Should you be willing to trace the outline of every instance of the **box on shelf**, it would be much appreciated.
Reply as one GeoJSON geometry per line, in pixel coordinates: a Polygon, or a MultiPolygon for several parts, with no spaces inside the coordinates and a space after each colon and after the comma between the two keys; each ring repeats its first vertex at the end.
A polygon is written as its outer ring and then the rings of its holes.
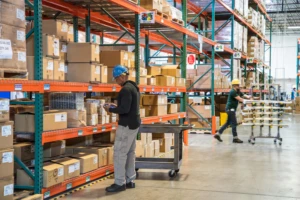
{"type": "Polygon", "coordinates": [[[141,0],[140,2],[140,6],[148,10],[157,10],[161,12],[162,12],[162,10],[163,4],[161,0],[141,0]]]}
{"type": "MultiPolygon", "coordinates": [[[[3,24],[0,22],[0,39],[3,40],[10,40],[11,46],[14,47],[22,49],[26,49],[26,38],[25,27],[22,28],[9,25],[3,24]]],[[[1,18],[0,20],[1,21],[1,18]]]]}
{"type": "MultiPolygon", "coordinates": [[[[52,57],[59,58],[60,54],[60,44],[59,39],[52,35],[45,34],[44,33],[42,37],[43,39],[43,56],[46,57],[52,57]]],[[[26,43],[27,50],[26,48],[27,56],[35,56],[34,41],[34,36],[32,36],[27,39],[26,38],[27,45],[26,43]]]]}
{"type": "Polygon", "coordinates": [[[63,61],[58,60],[54,60],[54,67],[53,80],[61,81],[65,81],[65,62],[63,61]]]}
{"type": "Polygon", "coordinates": [[[1,46],[4,46],[2,47],[10,49],[12,50],[4,51],[4,55],[5,59],[0,59],[0,64],[1,68],[4,72],[8,71],[16,73],[22,73],[26,74],[27,70],[26,59],[26,50],[24,49],[13,47],[11,47],[11,44],[9,40],[1,40],[1,46]]]}
{"type": "Polygon", "coordinates": [[[175,78],[171,76],[158,75],[157,77],[156,75],[156,85],[159,86],[175,86],[175,78]]]}
{"type": "Polygon", "coordinates": [[[162,66],[161,69],[161,75],[170,76],[178,78],[182,77],[181,76],[181,69],[177,66],[179,65],[164,65],[166,66],[162,66]]]}
{"type": "Polygon", "coordinates": [[[93,137],[92,135],[88,135],[88,136],[79,137],[75,138],[73,138],[66,140],[66,145],[69,146],[88,146],[93,144],[93,137]]]}
{"type": "Polygon", "coordinates": [[[144,146],[141,140],[136,140],[136,147],[135,154],[136,152],[136,157],[144,157],[144,146]]]}
{"type": "Polygon", "coordinates": [[[71,178],[76,177],[80,175],[80,161],[76,159],[66,157],[66,158],[59,159],[53,160],[51,161],[53,162],[64,166],[64,179],[66,180],[71,178]]]}
{"type": "Polygon", "coordinates": [[[109,51],[102,51],[101,49],[100,55],[100,59],[102,64],[105,65],[109,67],[113,67],[117,65],[121,65],[125,66],[129,68],[133,67],[135,66],[131,66],[130,57],[130,52],[122,50],[117,51],[113,51],[107,50],[109,51]]]}
{"type": "Polygon", "coordinates": [[[73,109],[75,110],[62,110],[67,113],[67,127],[70,128],[74,128],[83,127],[87,125],[87,119],[86,110],[77,110],[73,109]]]}
{"type": "Polygon", "coordinates": [[[98,114],[97,108],[98,110],[98,104],[94,102],[85,102],[85,106],[86,112],[88,115],[97,114],[98,114]]]}
{"type": "Polygon", "coordinates": [[[143,118],[145,117],[145,108],[140,108],[140,117],[143,118]]]}
{"type": "Polygon", "coordinates": [[[14,150],[12,149],[3,149],[5,150],[0,150],[0,157],[1,155],[0,164],[0,179],[4,178],[5,177],[13,176],[14,170],[14,150]]]}
{"type": "Polygon", "coordinates": [[[14,183],[13,176],[9,177],[8,177],[4,179],[0,179],[0,199],[3,200],[13,200],[14,198],[14,183]]]}
{"type": "Polygon", "coordinates": [[[24,143],[18,143],[13,145],[14,151],[14,155],[18,157],[21,161],[24,161],[34,159],[34,144],[32,143],[26,142],[24,143]]]}
{"type": "Polygon", "coordinates": [[[160,150],[160,140],[153,140],[152,142],[154,146],[154,157],[155,157],[159,156],[160,150]]]}
{"type": "Polygon", "coordinates": [[[165,152],[163,153],[168,152],[171,150],[172,142],[172,138],[162,138],[164,139],[159,139],[160,148],[160,152],[165,152]]]}
{"type": "Polygon", "coordinates": [[[108,159],[108,165],[110,165],[114,163],[113,159],[114,149],[114,145],[109,143],[105,144],[100,143],[102,144],[100,144],[94,143],[93,146],[101,147],[105,147],[107,149],[108,159]]]}
{"type": "Polygon", "coordinates": [[[175,78],[175,86],[178,87],[185,87],[186,85],[186,79],[184,78],[175,78]]]}
{"type": "Polygon", "coordinates": [[[100,55],[99,57],[100,49],[99,44],[91,43],[77,43],[69,42],[67,48],[67,61],[70,63],[89,63],[94,62],[99,63],[100,61],[100,55]]]}
{"type": "Polygon", "coordinates": [[[57,37],[61,40],[63,41],[67,41],[68,35],[68,27],[69,29],[67,22],[59,20],[43,20],[42,23],[42,29],[43,33],[51,35],[55,35],[57,37]]]}
{"type": "Polygon", "coordinates": [[[108,163],[108,152],[107,148],[102,147],[95,147],[89,146],[91,147],[78,147],[74,148],[74,153],[83,153],[96,154],[98,157],[98,167],[102,167],[107,165],[108,163]]]}
{"type": "Polygon", "coordinates": [[[140,134],[141,140],[143,145],[150,144],[152,141],[152,133],[142,133],[140,134]]]}
{"type": "Polygon", "coordinates": [[[145,77],[147,76],[147,69],[142,67],[140,67],[140,76],[145,77]]]}
{"type": "Polygon", "coordinates": [[[0,149],[14,148],[13,147],[13,132],[14,128],[13,127],[14,123],[13,121],[10,121],[6,122],[0,123],[0,149]]]}
{"type": "Polygon", "coordinates": [[[92,115],[87,115],[87,125],[90,126],[94,126],[98,124],[98,114],[90,114],[92,115]]]}
{"type": "Polygon", "coordinates": [[[92,154],[78,153],[80,154],[72,155],[72,157],[73,157],[79,160],[80,160],[80,173],[83,174],[94,170],[98,168],[98,155],[96,154],[92,154]]]}
{"type": "Polygon", "coordinates": [[[102,134],[97,134],[93,135],[93,140],[94,142],[109,143],[113,143],[115,142],[116,132],[117,131],[109,131],[111,132],[100,133],[102,134]]]}
{"type": "Polygon", "coordinates": [[[152,67],[148,67],[147,70],[147,74],[150,76],[154,76],[161,75],[162,71],[161,67],[155,66],[150,66],[152,67]]]}
{"type": "Polygon", "coordinates": [[[101,65],[100,64],[101,69],[100,78],[100,82],[103,83],[108,83],[108,71],[107,66],[101,65]]]}
{"type": "Polygon", "coordinates": [[[1,15],[0,22],[1,23],[17,27],[25,28],[26,24],[25,15],[25,6],[23,5],[16,5],[16,3],[19,1],[12,1],[9,3],[6,1],[1,1],[0,7],[0,11],[1,15]],[[14,4],[12,4],[13,2],[14,4]]]}
{"type": "MultiPolygon", "coordinates": [[[[47,188],[60,183],[67,179],[72,178],[68,175],[65,174],[69,172],[69,171],[67,168],[67,166],[72,166],[70,165],[66,165],[66,163],[64,163],[64,165],[53,163],[44,163],[43,170],[43,187],[47,188]]],[[[77,162],[79,162],[78,160],[77,162]]],[[[77,171],[79,171],[78,169],[77,171]]],[[[61,161],[62,163],[62,160],[61,161]]],[[[79,166],[79,163],[78,164],[79,166]]],[[[78,174],[79,176],[79,173],[78,174]]]]}
{"type": "Polygon", "coordinates": [[[170,114],[177,113],[178,107],[178,105],[176,104],[168,104],[167,107],[168,105],[167,109],[167,113],[170,114]]]}
{"type": "Polygon", "coordinates": [[[68,32],[67,41],[70,42],[74,42],[74,28],[73,24],[68,24],[68,32]]]}
{"type": "Polygon", "coordinates": [[[64,42],[60,41],[60,46],[59,50],[60,56],[59,56],[62,62],[63,61],[67,61],[67,42],[64,42]]]}
{"type": "Polygon", "coordinates": [[[144,152],[145,150],[145,157],[152,158],[150,157],[154,157],[154,143],[151,142],[151,143],[145,145],[144,152]]]}
{"type": "Polygon", "coordinates": [[[100,77],[101,71],[100,65],[99,64],[83,63],[68,63],[68,69],[67,76],[67,80],[71,82],[99,82],[101,81],[100,77]]]}
{"type": "MultiPolygon", "coordinates": [[[[49,57],[43,57],[43,80],[54,80],[54,59],[49,57]]],[[[36,57],[32,56],[27,56],[27,61],[28,75],[28,79],[30,80],[34,80],[34,74],[35,76],[34,70],[35,72],[34,58],[36,57]]]]}
{"type": "Polygon", "coordinates": [[[156,78],[154,77],[150,77],[152,76],[148,77],[147,75],[147,85],[150,85],[155,86],[156,84],[156,78]]]}
{"type": "MultiPolygon", "coordinates": [[[[49,131],[54,130],[63,129],[67,128],[67,113],[53,110],[49,111],[44,111],[43,118],[43,131],[49,131]]],[[[21,113],[15,115],[15,121],[16,119],[15,127],[15,131],[18,132],[24,132],[31,133],[35,132],[35,117],[34,113],[21,113]]]]}
{"type": "MultiPolygon", "coordinates": [[[[193,109],[197,111],[200,115],[201,114],[202,117],[207,118],[211,118],[211,106],[209,105],[195,105],[194,107],[193,105],[193,109]]],[[[197,116],[195,112],[188,108],[188,112],[189,118],[198,118],[198,114],[197,116]]]]}
{"type": "Polygon", "coordinates": [[[10,117],[10,104],[9,99],[1,98],[0,99],[0,122],[5,122],[9,121],[10,117]]]}
{"type": "Polygon", "coordinates": [[[140,76],[140,84],[138,85],[147,85],[147,77],[144,77],[140,76]]]}
{"type": "MultiPolygon", "coordinates": [[[[34,184],[34,180],[28,176],[26,172],[22,169],[17,169],[16,174],[16,184],[19,185],[33,186],[34,184]]],[[[34,172],[34,170],[29,168],[29,169],[33,174],[34,172]]]]}
{"type": "Polygon", "coordinates": [[[145,105],[166,105],[168,103],[167,96],[168,95],[143,95],[142,98],[142,104],[145,105]]]}
{"type": "Polygon", "coordinates": [[[43,145],[43,154],[44,158],[50,158],[58,156],[65,154],[65,150],[66,144],[65,140],[59,140],[61,141],[50,142],[52,143],[47,143],[43,145]]]}
{"type": "Polygon", "coordinates": [[[148,106],[143,106],[145,107],[145,111],[146,117],[153,116],[160,116],[167,115],[167,105],[146,105],[148,106]]]}

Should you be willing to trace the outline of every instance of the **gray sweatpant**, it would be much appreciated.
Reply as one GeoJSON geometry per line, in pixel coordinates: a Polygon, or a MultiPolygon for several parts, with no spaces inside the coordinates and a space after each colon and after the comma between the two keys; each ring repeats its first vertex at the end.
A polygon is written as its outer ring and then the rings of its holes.
{"type": "Polygon", "coordinates": [[[139,129],[131,130],[127,127],[121,126],[119,125],[116,131],[116,135],[114,147],[114,170],[115,184],[120,185],[131,182],[132,181],[136,178],[135,165],[135,158],[136,140],[137,134],[139,129]]]}

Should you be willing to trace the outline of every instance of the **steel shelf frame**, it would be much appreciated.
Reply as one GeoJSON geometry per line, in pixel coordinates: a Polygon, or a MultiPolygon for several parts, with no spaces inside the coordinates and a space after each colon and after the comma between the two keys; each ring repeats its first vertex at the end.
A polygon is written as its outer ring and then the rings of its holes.
{"type": "Polygon", "coordinates": [[[300,87],[299,89],[300,82],[299,84],[300,77],[299,79],[300,75],[300,38],[298,38],[297,43],[297,47],[296,45],[297,50],[296,53],[297,51],[296,58],[296,75],[297,73],[296,82],[296,86],[297,96],[299,96],[300,90],[299,92],[300,87]]]}

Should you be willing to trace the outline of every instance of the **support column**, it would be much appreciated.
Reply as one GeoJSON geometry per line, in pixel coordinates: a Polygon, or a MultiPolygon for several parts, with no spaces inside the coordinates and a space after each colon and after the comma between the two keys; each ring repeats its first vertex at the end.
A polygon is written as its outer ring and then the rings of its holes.
{"type": "Polygon", "coordinates": [[[86,42],[91,42],[90,35],[90,6],[88,6],[88,14],[85,19],[86,29],[86,42]]]}
{"type": "MultiPolygon", "coordinates": [[[[42,143],[43,121],[43,98],[44,100],[43,94],[37,93],[35,95],[35,132],[34,136],[35,140],[35,169],[34,176],[35,174],[34,187],[34,194],[40,194],[43,186],[43,147],[42,143]]],[[[42,0],[34,0],[34,23],[35,31],[34,36],[34,49],[35,53],[34,64],[34,80],[43,80],[43,58],[42,25],[42,0]]]]}
{"type": "MultiPolygon", "coordinates": [[[[272,45],[271,45],[270,44],[269,54],[270,52],[269,59],[269,66],[270,64],[269,69],[269,85],[271,82],[271,75],[272,77],[271,72],[272,58],[272,45]]],[[[272,21],[270,23],[270,43],[272,44],[272,21]]]]}
{"type": "Polygon", "coordinates": [[[78,42],[78,18],[79,17],[75,16],[73,18],[73,30],[74,42],[78,42]]]}
{"type": "Polygon", "coordinates": [[[149,59],[150,55],[149,42],[149,37],[146,33],[145,38],[145,43],[144,56],[145,66],[148,67],[149,67],[149,59]]]}
{"type": "MultiPolygon", "coordinates": [[[[211,70],[211,107],[212,125],[212,129],[211,127],[212,134],[215,134],[216,132],[216,124],[215,109],[214,92],[215,87],[214,84],[214,75],[215,65],[214,67],[215,59],[215,50],[213,45],[212,47],[211,64],[212,65],[211,70]]],[[[215,38],[215,0],[212,0],[212,32],[211,30],[212,35],[212,39],[214,42],[215,38]]]]}
{"type": "MultiPolygon", "coordinates": [[[[234,30],[235,32],[234,27],[234,15],[232,15],[231,18],[231,49],[234,49],[234,30]]],[[[230,70],[230,76],[231,76],[230,80],[232,81],[234,77],[234,62],[233,55],[230,56],[231,61],[230,70]]],[[[235,4],[235,0],[232,0],[232,10],[234,10],[235,4]]]]}
{"type": "MultiPolygon", "coordinates": [[[[140,25],[139,14],[136,13],[135,16],[135,62],[136,78],[136,84],[139,85],[140,83],[140,25]]],[[[140,3],[140,1],[138,1],[138,6],[140,3]]]]}
{"type": "Polygon", "coordinates": [[[173,64],[176,65],[176,56],[177,58],[176,53],[176,47],[174,45],[173,50],[173,64]]]}

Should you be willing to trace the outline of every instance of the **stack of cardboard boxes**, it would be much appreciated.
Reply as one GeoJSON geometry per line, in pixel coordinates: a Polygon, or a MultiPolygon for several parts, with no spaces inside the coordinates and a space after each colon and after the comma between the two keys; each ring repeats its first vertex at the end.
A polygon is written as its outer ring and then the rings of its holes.
{"type": "Polygon", "coordinates": [[[159,116],[166,115],[168,112],[168,106],[167,95],[142,95],[140,101],[140,105],[142,105],[145,110],[145,115],[146,117],[153,116],[159,116]]]}
{"type": "Polygon", "coordinates": [[[248,42],[247,53],[247,54],[249,57],[258,58],[259,56],[259,45],[258,38],[255,36],[251,36],[248,42]]]}
{"type": "MultiPolygon", "coordinates": [[[[26,61],[26,43],[25,22],[26,24],[25,17],[25,1],[5,0],[7,1],[1,1],[0,8],[1,17],[0,18],[0,46],[1,50],[0,55],[0,67],[1,71],[7,72],[22,73],[26,74],[27,70],[26,61]]],[[[7,77],[4,73],[3,77],[7,77]]]]}
{"type": "Polygon", "coordinates": [[[296,97],[294,101],[295,101],[294,105],[295,103],[295,114],[300,114],[300,97],[296,97]]]}
{"type": "Polygon", "coordinates": [[[7,200],[11,200],[13,199],[14,187],[14,180],[13,176],[14,172],[14,161],[13,138],[13,127],[14,123],[11,121],[9,121],[9,100],[7,99],[0,99],[0,133],[0,153],[1,157],[0,168],[0,191],[2,191],[0,194],[0,199],[7,200]]]}
{"type": "Polygon", "coordinates": [[[250,7],[249,6],[248,15],[248,22],[249,22],[251,26],[257,29],[258,27],[258,12],[252,8],[250,7]]]}

